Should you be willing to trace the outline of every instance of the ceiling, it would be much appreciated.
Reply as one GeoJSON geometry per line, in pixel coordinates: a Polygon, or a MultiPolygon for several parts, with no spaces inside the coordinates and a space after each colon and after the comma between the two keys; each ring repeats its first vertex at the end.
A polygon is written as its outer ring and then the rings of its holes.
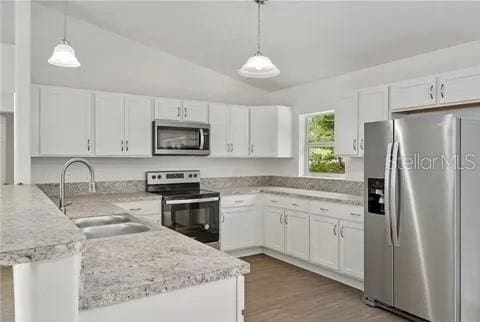
{"type": "MultiPolygon", "coordinates": [[[[256,49],[256,5],[249,1],[147,1],[75,1],[70,4],[70,14],[105,29],[133,39],[268,91],[272,91],[323,78],[330,77],[395,60],[475,40],[480,39],[480,2],[406,2],[358,2],[280,1],[271,0],[262,10],[262,50],[282,71],[276,78],[255,80],[244,79],[235,72],[256,49]]],[[[64,2],[46,1],[44,5],[62,10],[64,2]]]]}

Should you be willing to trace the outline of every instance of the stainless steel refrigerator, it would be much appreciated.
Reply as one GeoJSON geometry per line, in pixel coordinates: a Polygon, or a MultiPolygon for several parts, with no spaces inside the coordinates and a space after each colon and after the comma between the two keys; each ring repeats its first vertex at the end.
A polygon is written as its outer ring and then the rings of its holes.
{"type": "Polygon", "coordinates": [[[480,321],[480,122],[474,117],[448,114],[417,117],[370,123],[365,125],[365,235],[365,299],[368,304],[387,308],[430,321],[480,321]]]}

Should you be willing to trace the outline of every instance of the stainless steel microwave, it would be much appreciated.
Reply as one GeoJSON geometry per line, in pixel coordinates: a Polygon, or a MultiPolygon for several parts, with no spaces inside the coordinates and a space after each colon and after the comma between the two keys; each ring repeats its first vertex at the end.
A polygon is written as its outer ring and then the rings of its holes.
{"type": "Polygon", "coordinates": [[[153,123],[153,155],[210,155],[210,125],[206,123],[189,122],[157,119],[153,123]]]}

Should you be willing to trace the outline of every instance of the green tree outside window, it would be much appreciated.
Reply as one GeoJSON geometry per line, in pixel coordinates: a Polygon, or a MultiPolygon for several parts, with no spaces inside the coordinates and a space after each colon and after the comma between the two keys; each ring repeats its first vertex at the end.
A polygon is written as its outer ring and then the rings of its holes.
{"type": "Polygon", "coordinates": [[[307,167],[308,173],[314,174],[325,173],[341,174],[345,173],[345,165],[342,159],[336,156],[334,151],[335,123],[335,113],[324,113],[307,118],[307,144],[306,148],[307,158],[307,167]]]}

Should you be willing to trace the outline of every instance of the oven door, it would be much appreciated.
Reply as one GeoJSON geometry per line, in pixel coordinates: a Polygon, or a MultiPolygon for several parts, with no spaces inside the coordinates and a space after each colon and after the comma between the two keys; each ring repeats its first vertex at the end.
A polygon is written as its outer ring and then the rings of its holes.
{"type": "Polygon", "coordinates": [[[162,224],[167,227],[203,243],[218,243],[219,239],[219,197],[209,197],[198,199],[164,200],[162,210],[162,224]]]}
{"type": "Polygon", "coordinates": [[[175,121],[163,120],[156,120],[154,123],[154,128],[153,153],[157,155],[209,155],[209,149],[210,143],[209,136],[210,128],[209,124],[201,123],[175,121]]]}

